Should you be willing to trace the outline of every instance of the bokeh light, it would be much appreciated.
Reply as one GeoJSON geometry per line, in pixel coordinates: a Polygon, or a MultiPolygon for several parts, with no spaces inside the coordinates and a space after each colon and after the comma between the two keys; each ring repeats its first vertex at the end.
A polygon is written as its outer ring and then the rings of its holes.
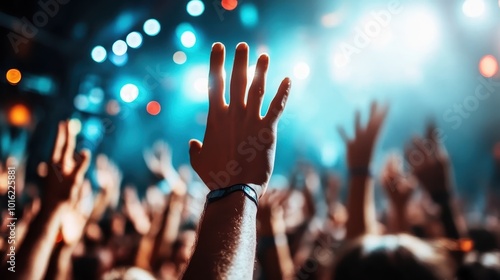
{"type": "Polygon", "coordinates": [[[124,102],[129,103],[130,103],[136,100],[139,94],[139,90],[137,86],[133,84],[126,84],[121,88],[120,93],[120,97],[124,102]]]}
{"type": "Polygon", "coordinates": [[[310,73],[310,68],[308,64],[304,62],[299,62],[294,68],[294,75],[297,79],[302,80],[307,79],[310,73]]]}
{"type": "Polygon", "coordinates": [[[121,109],[120,104],[115,100],[109,100],[107,104],[106,105],[106,113],[112,116],[114,116],[120,113],[121,109]]]}
{"type": "Polygon", "coordinates": [[[130,48],[139,48],[142,44],[143,38],[141,34],[141,33],[135,31],[130,33],[129,33],[126,38],[126,42],[130,48]]]}
{"type": "Polygon", "coordinates": [[[149,114],[154,116],[158,115],[161,111],[161,105],[156,101],[152,101],[147,104],[146,109],[149,114]]]}
{"type": "Polygon", "coordinates": [[[184,47],[188,48],[192,48],[196,43],[196,38],[195,34],[191,31],[187,31],[183,32],[180,39],[181,39],[181,43],[184,47]]]}
{"type": "Polygon", "coordinates": [[[18,84],[21,80],[22,76],[21,72],[17,69],[13,68],[14,69],[9,69],[6,73],[6,78],[9,83],[13,85],[14,85],[18,84]]]}
{"type": "Polygon", "coordinates": [[[110,61],[116,66],[122,66],[126,64],[128,60],[128,54],[126,53],[123,55],[119,56],[112,54],[110,57],[110,61]]]}
{"type": "Polygon", "coordinates": [[[89,101],[88,97],[82,94],[79,94],[75,96],[74,101],[74,107],[81,111],[85,111],[89,106],[89,101]]]}
{"type": "Polygon", "coordinates": [[[233,10],[237,7],[238,3],[238,1],[236,0],[222,0],[221,4],[224,9],[229,11],[233,10]]]}
{"type": "Polygon", "coordinates": [[[72,118],[69,122],[69,129],[72,135],[77,135],[81,132],[82,126],[82,125],[81,121],[77,118],[72,118]]]}
{"type": "Polygon", "coordinates": [[[466,0],[463,4],[462,9],[464,13],[467,17],[470,17],[474,18],[479,17],[484,14],[485,10],[485,3],[481,0],[466,0]]]}
{"type": "Polygon", "coordinates": [[[23,104],[17,104],[13,106],[12,106],[10,110],[8,115],[9,123],[14,126],[18,126],[20,127],[25,126],[29,124],[31,120],[31,115],[29,109],[23,104]]]}
{"type": "Polygon", "coordinates": [[[439,42],[440,30],[436,14],[431,10],[425,7],[415,8],[405,19],[406,36],[405,38],[409,48],[423,54],[435,49],[439,42]]]}
{"type": "Polygon", "coordinates": [[[479,70],[481,74],[482,75],[487,78],[490,78],[496,75],[498,72],[499,67],[498,62],[494,56],[490,55],[486,55],[480,60],[479,65],[479,70]]]}
{"type": "Polygon", "coordinates": [[[101,46],[97,46],[93,48],[91,52],[91,56],[94,61],[99,63],[104,62],[107,56],[107,52],[105,48],[101,46]]]}
{"type": "Polygon", "coordinates": [[[151,36],[155,36],[160,32],[161,28],[161,26],[159,22],[155,19],[149,19],[144,23],[143,28],[144,31],[147,35],[151,36]]]}
{"type": "Polygon", "coordinates": [[[128,47],[126,42],[122,40],[117,40],[114,44],[113,42],[112,49],[113,53],[117,56],[121,56],[125,54],[127,51],[128,47]]]}
{"type": "Polygon", "coordinates": [[[242,4],[239,10],[240,19],[243,25],[244,26],[250,28],[256,26],[258,22],[259,18],[258,11],[255,5],[251,3],[244,3],[246,4],[242,4]]]}
{"type": "Polygon", "coordinates": [[[187,57],[185,53],[181,51],[176,51],[173,56],[173,60],[175,63],[180,65],[185,63],[187,61],[187,57]]]}
{"type": "Polygon", "coordinates": [[[200,16],[204,12],[205,8],[204,4],[202,1],[198,0],[192,0],[187,3],[186,9],[189,15],[193,16],[194,17],[200,16]]]}

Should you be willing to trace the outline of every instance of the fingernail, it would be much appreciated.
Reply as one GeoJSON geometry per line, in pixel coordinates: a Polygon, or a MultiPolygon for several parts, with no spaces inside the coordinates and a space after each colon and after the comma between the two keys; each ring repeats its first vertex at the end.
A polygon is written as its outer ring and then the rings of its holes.
{"type": "Polygon", "coordinates": [[[244,42],[242,42],[238,44],[236,48],[237,51],[243,51],[248,49],[248,45],[244,42]]]}

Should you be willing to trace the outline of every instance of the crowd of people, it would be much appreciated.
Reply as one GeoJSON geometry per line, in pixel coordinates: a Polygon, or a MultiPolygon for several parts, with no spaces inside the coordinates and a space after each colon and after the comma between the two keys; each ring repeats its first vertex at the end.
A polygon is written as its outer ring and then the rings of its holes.
{"type": "Polygon", "coordinates": [[[0,164],[0,189],[2,200],[0,251],[3,257],[0,279],[301,279],[361,280],[366,279],[461,279],[500,279],[500,147],[492,147],[492,163],[496,167],[486,195],[487,201],[479,216],[473,220],[460,207],[467,199],[456,192],[450,159],[433,123],[421,136],[410,139],[405,151],[389,155],[380,175],[371,173],[371,161],[389,106],[373,102],[365,125],[361,121],[361,110],[356,113],[353,136],[349,137],[343,129],[338,130],[345,142],[348,176],[343,180],[335,170],[325,170],[300,161],[287,182],[273,185],[271,178],[274,165],[278,122],[291,92],[291,81],[287,77],[282,81],[264,117],[261,113],[269,56],[261,55],[258,60],[253,81],[248,81],[248,46],[244,43],[237,45],[231,79],[227,86],[231,99],[226,103],[224,73],[225,47],[218,42],[212,46],[209,77],[209,110],[204,141],[190,140],[189,147],[191,166],[173,167],[171,154],[184,151],[171,150],[165,142],[160,141],[143,153],[148,168],[159,178],[159,184],[147,187],[142,198],[135,187],[123,182],[120,167],[104,154],[91,155],[89,151],[76,151],[76,137],[68,121],[60,121],[51,157],[37,169],[40,180],[37,186],[23,183],[23,159],[10,157],[0,164]],[[386,190],[386,209],[375,209],[374,187],[376,180],[386,190]],[[7,204],[15,197],[15,238],[8,227],[12,220],[7,204]],[[241,143],[253,142],[251,153],[241,151],[241,143]],[[89,178],[94,177],[99,191],[93,191],[89,178]],[[96,161],[93,175],[87,172],[91,161],[96,161]],[[11,177],[10,166],[16,166],[16,178],[11,177]],[[346,190],[346,199],[342,199],[341,188],[346,190]]]}

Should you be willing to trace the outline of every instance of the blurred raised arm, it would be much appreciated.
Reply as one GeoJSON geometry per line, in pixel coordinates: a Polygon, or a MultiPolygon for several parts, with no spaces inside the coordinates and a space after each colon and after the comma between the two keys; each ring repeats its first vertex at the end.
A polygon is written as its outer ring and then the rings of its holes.
{"type": "Polygon", "coordinates": [[[453,182],[451,164],[446,149],[440,143],[437,132],[433,125],[429,125],[425,137],[415,137],[411,145],[407,148],[406,155],[408,161],[414,175],[418,180],[420,184],[432,199],[434,203],[438,205],[440,209],[440,219],[444,228],[446,237],[456,239],[465,236],[466,232],[465,222],[459,214],[458,210],[453,200],[454,196],[452,180],[453,182]]]}
{"type": "Polygon", "coordinates": [[[49,167],[48,174],[43,185],[41,200],[41,208],[37,216],[32,223],[17,256],[16,263],[16,272],[3,279],[42,279],[45,274],[51,254],[54,248],[57,235],[61,225],[63,214],[75,206],[78,200],[84,177],[89,165],[90,159],[90,154],[87,150],[75,155],[76,140],[69,127],[69,123],[66,121],[59,124],[58,131],[49,167]]]}
{"type": "Polygon", "coordinates": [[[388,106],[382,106],[372,103],[368,122],[365,127],[361,127],[360,112],[356,112],[355,123],[355,134],[353,139],[349,139],[343,129],[339,129],[340,134],[346,143],[347,149],[347,161],[349,172],[349,180],[347,209],[349,217],[346,226],[346,239],[352,239],[367,233],[374,233],[376,220],[373,193],[373,184],[369,168],[376,141],[388,110],[388,106]]]}

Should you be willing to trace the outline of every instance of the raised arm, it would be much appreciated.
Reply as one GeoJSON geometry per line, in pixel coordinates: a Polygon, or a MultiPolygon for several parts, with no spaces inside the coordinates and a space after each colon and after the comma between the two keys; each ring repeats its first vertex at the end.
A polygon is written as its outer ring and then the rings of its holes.
{"type": "Polygon", "coordinates": [[[408,203],[415,188],[416,182],[414,178],[409,174],[404,173],[403,168],[403,161],[400,155],[394,154],[389,157],[385,166],[382,172],[381,181],[389,200],[389,206],[387,211],[388,219],[388,227],[389,233],[397,233],[408,232],[410,229],[407,218],[407,213],[408,203]]]}
{"type": "Polygon", "coordinates": [[[55,241],[61,225],[63,215],[68,209],[73,207],[78,200],[78,198],[85,174],[88,168],[90,160],[90,154],[86,151],[79,154],[75,154],[75,147],[76,141],[75,136],[70,131],[68,122],[63,122],[59,124],[58,132],[52,155],[49,171],[42,189],[42,194],[41,209],[31,225],[18,254],[16,272],[3,279],[42,279],[45,274],[51,254],[54,248],[55,241]]]}
{"type": "Polygon", "coordinates": [[[360,112],[356,112],[355,123],[355,135],[353,139],[349,140],[344,130],[340,129],[340,133],[346,143],[347,149],[347,160],[349,172],[349,180],[347,209],[349,217],[346,226],[346,238],[350,240],[366,233],[374,233],[375,229],[375,210],[373,194],[373,184],[370,173],[369,168],[374,148],[382,125],[388,110],[388,107],[381,107],[375,103],[371,104],[370,116],[366,127],[361,127],[360,112]]]}
{"type": "Polygon", "coordinates": [[[451,170],[451,166],[448,155],[445,148],[440,143],[434,126],[430,125],[427,130],[426,137],[424,138],[417,137],[413,139],[413,143],[406,151],[408,161],[413,173],[423,188],[440,208],[440,219],[444,228],[446,237],[456,239],[465,236],[466,232],[465,222],[459,214],[459,212],[453,200],[454,197],[451,170]]]}
{"type": "MultiPolygon", "coordinates": [[[[260,115],[265,85],[265,79],[270,57],[261,54],[257,63],[255,76],[247,94],[248,45],[240,43],[236,50],[230,86],[230,105],[226,104],[224,97],[224,67],[225,52],[223,44],[217,43],[213,45],[210,62],[209,85],[209,110],[204,141],[190,140],[190,157],[193,168],[212,192],[239,184],[244,184],[251,188],[249,195],[255,193],[259,197],[263,195],[273,170],[275,153],[278,120],[284,108],[290,89],[290,82],[288,78],[283,80],[265,116],[260,115]]],[[[197,242],[192,258],[184,275],[185,279],[252,279],[255,257],[256,235],[256,221],[257,205],[242,191],[235,191],[215,201],[207,202],[201,221],[197,242]]]]}

